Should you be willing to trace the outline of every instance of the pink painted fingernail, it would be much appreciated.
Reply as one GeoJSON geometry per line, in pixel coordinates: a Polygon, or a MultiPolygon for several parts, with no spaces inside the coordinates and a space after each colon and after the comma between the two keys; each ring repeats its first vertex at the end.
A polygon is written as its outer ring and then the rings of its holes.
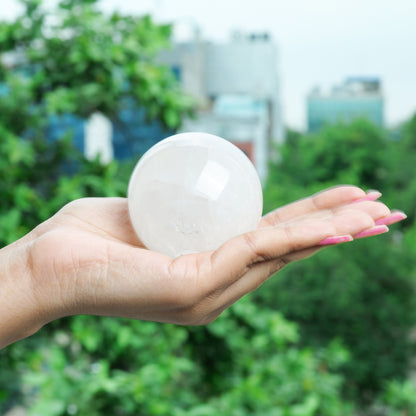
{"type": "Polygon", "coordinates": [[[356,203],[366,201],[374,201],[381,197],[382,193],[376,190],[371,190],[369,191],[368,191],[366,196],[355,200],[351,202],[356,203]]]}
{"type": "Polygon", "coordinates": [[[342,243],[349,242],[353,240],[353,237],[350,235],[344,235],[340,236],[336,236],[328,237],[322,240],[317,244],[321,246],[329,245],[333,245],[342,243]]]}
{"type": "Polygon", "coordinates": [[[389,229],[386,225],[382,224],[384,225],[377,225],[373,227],[363,231],[359,233],[354,236],[354,239],[358,239],[377,235],[385,233],[389,231],[389,229]]]}
{"type": "Polygon", "coordinates": [[[391,215],[377,220],[375,222],[376,225],[390,225],[398,222],[403,220],[407,218],[407,216],[404,212],[400,211],[394,211],[391,215]]]}

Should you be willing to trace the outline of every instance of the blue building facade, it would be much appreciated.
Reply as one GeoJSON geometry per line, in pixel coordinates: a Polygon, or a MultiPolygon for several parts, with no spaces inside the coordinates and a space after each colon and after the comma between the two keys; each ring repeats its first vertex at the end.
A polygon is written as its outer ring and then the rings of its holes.
{"type": "Polygon", "coordinates": [[[154,121],[150,122],[145,119],[145,112],[132,106],[121,111],[116,121],[113,121],[113,135],[112,140],[114,159],[123,160],[142,155],[155,144],[159,141],[173,134],[174,131],[163,127],[159,121],[154,121]]]}
{"type": "Polygon", "coordinates": [[[84,137],[85,123],[83,119],[70,114],[66,114],[61,116],[53,116],[49,118],[49,122],[47,127],[46,136],[46,140],[57,140],[62,138],[67,134],[72,135],[74,146],[82,153],[84,153],[85,149],[84,137]]]}
{"type": "MultiPolygon", "coordinates": [[[[169,130],[163,127],[161,123],[157,121],[148,122],[145,118],[145,111],[132,106],[121,111],[116,120],[112,120],[113,129],[112,132],[112,152],[115,159],[121,160],[125,160],[138,157],[145,153],[149,148],[164,138],[174,134],[174,130],[169,130]]],[[[85,128],[87,121],[81,118],[68,114],[60,116],[55,116],[51,117],[48,124],[46,138],[53,141],[61,138],[68,134],[72,135],[74,145],[81,153],[85,154],[86,143],[85,128]]]]}
{"type": "Polygon", "coordinates": [[[308,95],[307,102],[307,114],[308,132],[314,132],[319,131],[323,126],[338,123],[349,123],[358,118],[366,118],[377,126],[382,127],[384,123],[384,100],[381,92],[380,81],[376,78],[349,78],[342,85],[334,87],[329,94],[323,94],[319,89],[315,89],[308,95]]]}

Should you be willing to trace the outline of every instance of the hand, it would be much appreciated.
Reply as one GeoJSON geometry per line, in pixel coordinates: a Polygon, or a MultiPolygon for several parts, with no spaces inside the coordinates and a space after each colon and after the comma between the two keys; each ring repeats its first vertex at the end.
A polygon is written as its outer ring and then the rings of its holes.
{"type": "MultiPolygon", "coordinates": [[[[356,187],[344,186],[330,189],[278,209],[263,217],[257,230],[231,239],[216,251],[185,255],[175,259],[146,249],[135,234],[130,224],[126,198],[85,198],[70,203],[14,245],[14,250],[21,249],[20,267],[24,269],[22,281],[26,302],[26,314],[20,313],[20,317],[30,315],[30,322],[21,337],[32,333],[45,323],[63,316],[78,314],[104,315],[189,325],[206,324],[214,320],[221,312],[246,294],[252,291],[290,262],[308,257],[326,245],[387,231],[385,224],[405,218],[404,214],[397,212],[393,214],[383,203],[374,200],[381,196],[376,191],[368,194],[356,187]]],[[[2,344],[2,332],[0,326],[0,347],[2,344]]],[[[12,253],[10,246],[2,250],[12,253]]],[[[9,335],[9,343],[17,338],[9,335]]]]}

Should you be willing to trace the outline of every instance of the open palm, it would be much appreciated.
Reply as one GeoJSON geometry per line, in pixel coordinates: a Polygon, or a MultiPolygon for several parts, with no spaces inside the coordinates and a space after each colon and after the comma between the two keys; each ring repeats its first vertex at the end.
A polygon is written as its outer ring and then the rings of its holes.
{"type": "Polygon", "coordinates": [[[354,236],[374,227],[375,222],[381,218],[389,218],[391,212],[383,203],[374,201],[361,189],[349,185],[330,189],[313,196],[282,207],[263,217],[257,230],[232,239],[215,251],[181,256],[176,259],[146,249],[136,235],[130,223],[126,198],[86,198],[75,201],[67,205],[53,217],[36,228],[30,235],[33,240],[30,255],[30,263],[34,286],[38,288],[39,302],[48,305],[52,319],[65,315],[86,314],[117,316],[182,324],[204,324],[212,321],[225,309],[240,298],[255,289],[276,272],[292,261],[303,259],[323,247],[320,243],[336,236],[354,236]]]}

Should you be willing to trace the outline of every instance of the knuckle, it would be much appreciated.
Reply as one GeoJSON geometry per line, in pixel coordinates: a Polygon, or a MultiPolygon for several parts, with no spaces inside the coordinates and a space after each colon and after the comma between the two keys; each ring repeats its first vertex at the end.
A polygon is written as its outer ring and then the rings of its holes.
{"type": "Polygon", "coordinates": [[[245,233],[247,234],[243,234],[243,236],[244,242],[249,249],[254,253],[256,253],[256,249],[257,250],[255,238],[253,233],[245,233]]]}
{"type": "Polygon", "coordinates": [[[178,312],[179,318],[181,324],[190,326],[203,325],[205,322],[206,314],[202,311],[201,305],[195,305],[191,306],[188,306],[182,309],[178,312]]]}
{"type": "Polygon", "coordinates": [[[207,316],[201,321],[200,325],[208,325],[212,323],[218,318],[219,314],[214,314],[216,315],[211,315],[207,316]]]}
{"type": "Polygon", "coordinates": [[[376,216],[378,217],[382,217],[386,216],[390,214],[390,209],[383,203],[379,201],[375,201],[373,202],[377,208],[376,216]]]}
{"type": "Polygon", "coordinates": [[[215,304],[214,300],[217,296],[213,294],[206,293],[205,291],[193,290],[194,289],[187,290],[183,290],[176,296],[172,296],[168,299],[165,299],[169,302],[170,308],[178,318],[179,322],[184,325],[200,325],[208,323],[209,317],[214,309],[213,305],[215,304]]]}
{"type": "Polygon", "coordinates": [[[62,207],[59,212],[67,214],[68,213],[70,213],[76,210],[81,206],[84,201],[84,198],[80,199],[76,199],[69,202],[62,207]]]}
{"type": "Polygon", "coordinates": [[[213,291],[212,284],[212,270],[209,263],[201,256],[193,256],[189,257],[180,257],[172,261],[168,267],[168,273],[173,288],[172,301],[182,308],[192,308],[204,301],[210,298],[213,291]]]}
{"type": "Polygon", "coordinates": [[[287,248],[287,251],[290,252],[299,250],[303,248],[303,246],[297,235],[295,227],[286,227],[282,229],[283,233],[282,239],[284,244],[287,248]]]}
{"type": "Polygon", "coordinates": [[[195,314],[188,317],[188,321],[187,325],[195,326],[208,325],[212,323],[217,319],[221,312],[216,311],[211,311],[204,313],[201,311],[195,314]]]}
{"type": "Polygon", "coordinates": [[[255,263],[260,262],[265,260],[265,255],[261,251],[259,247],[257,236],[258,231],[256,232],[250,232],[242,235],[244,246],[249,250],[251,258],[252,263],[255,263]]]}

